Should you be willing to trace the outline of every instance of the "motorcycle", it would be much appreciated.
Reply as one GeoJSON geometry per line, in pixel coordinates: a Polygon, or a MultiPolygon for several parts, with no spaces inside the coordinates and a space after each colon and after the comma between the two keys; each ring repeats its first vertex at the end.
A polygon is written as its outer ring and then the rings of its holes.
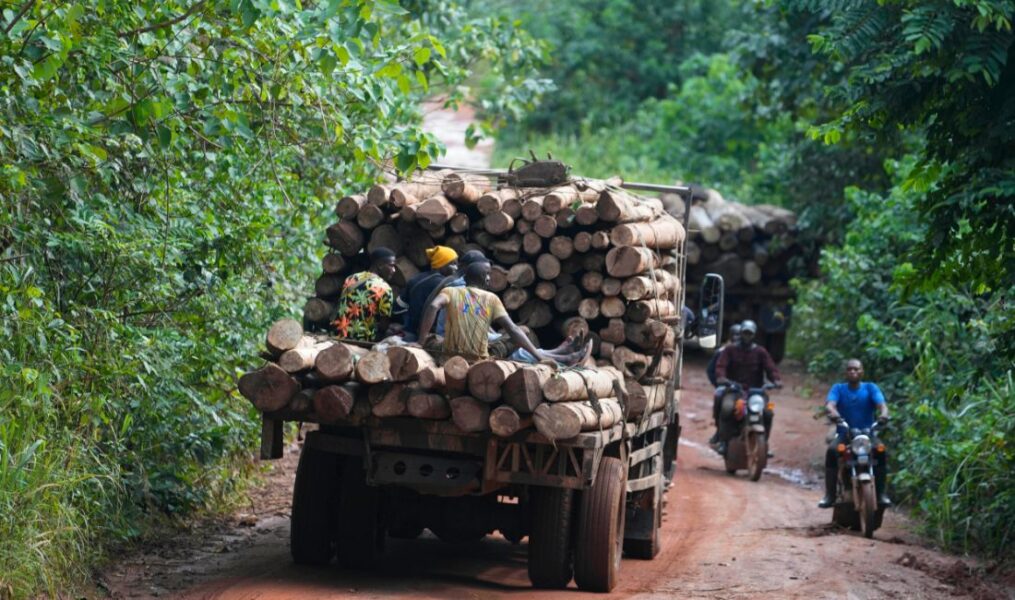
{"type": "Polygon", "coordinates": [[[732,383],[727,393],[732,393],[736,395],[733,414],[738,430],[737,434],[729,441],[724,459],[727,472],[734,475],[737,470],[746,469],[751,480],[758,481],[767,463],[768,452],[764,421],[764,413],[766,408],[770,411],[775,408],[769,401],[767,391],[777,386],[767,383],[760,388],[750,388],[744,400],[743,388],[738,384],[732,383]]]}
{"type": "Polygon", "coordinates": [[[839,457],[837,496],[832,515],[833,523],[839,526],[861,531],[866,538],[872,538],[874,531],[881,527],[885,507],[878,505],[874,470],[878,460],[880,460],[885,448],[876,435],[881,428],[881,424],[875,423],[872,427],[862,429],[850,428],[847,422],[843,421],[839,425],[839,431],[844,431],[846,441],[839,443],[837,448],[839,457]]]}

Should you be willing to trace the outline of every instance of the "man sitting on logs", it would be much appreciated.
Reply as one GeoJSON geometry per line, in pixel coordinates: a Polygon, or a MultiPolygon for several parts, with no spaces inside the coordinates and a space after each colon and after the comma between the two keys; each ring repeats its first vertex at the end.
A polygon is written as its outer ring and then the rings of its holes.
{"type": "Polygon", "coordinates": [[[713,400],[713,418],[716,429],[715,433],[709,441],[710,444],[716,444],[719,440],[719,430],[721,402],[726,390],[726,386],[718,384],[716,372],[716,366],[721,355],[728,349],[739,344],[741,324],[735,324],[730,327],[730,340],[723,346],[718,349],[712,357],[706,368],[706,374],[711,384],[716,388],[713,400]]]}
{"type": "MultiPolygon", "coordinates": [[[[717,361],[716,368],[716,379],[718,384],[727,386],[732,382],[739,383],[745,393],[751,388],[759,388],[764,385],[766,374],[777,388],[782,386],[780,373],[769,353],[765,348],[754,343],[757,327],[753,320],[746,320],[741,323],[740,342],[724,350],[717,361]]],[[[724,456],[727,444],[734,435],[734,429],[731,425],[734,404],[736,399],[733,394],[728,393],[723,396],[720,412],[718,444],[717,451],[724,456]]],[[[774,413],[766,407],[763,415],[766,441],[770,435],[774,413]]]]}
{"type": "Polygon", "coordinates": [[[452,248],[444,246],[436,246],[426,250],[431,269],[413,276],[408,282],[396,301],[398,306],[406,311],[404,320],[405,332],[405,340],[410,341],[416,341],[423,314],[431,295],[446,278],[455,276],[458,272],[458,255],[452,248]]]}
{"type": "Polygon", "coordinates": [[[332,323],[339,338],[369,342],[377,341],[387,333],[390,318],[393,314],[394,294],[389,282],[396,273],[395,261],[397,256],[389,248],[379,247],[370,253],[370,270],[353,274],[346,278],[337,305],[336,319],[332,323]]]}
{"type": "Polygon", "coordinates": [[[545,350],[537,348],[511,318],[498,297],[484,288],[488,287],[491,266],[489,262],[477,262],[470,265],[465,272],[465,287],[450,287],[442,289],[427,308],[420,331],[420,337],[426,350],[446,356],[461,356],[469,360],[482,360],[490,357],[491,351],[496,357],[512,359],[535,363],[544,360],[552,360],[565,365],[572,365],[583,359],[591,350],[591,340],[580,351],[573,348],[574,340],[569,339],[555,349],[545,350]],[[428,339],[438,313],[441,309],[445,309],[445,337],[428,339]],[[501,338],[491,344],[487,335],[491,324],[496,324],[507,332],[506,339],[501,338]]]}

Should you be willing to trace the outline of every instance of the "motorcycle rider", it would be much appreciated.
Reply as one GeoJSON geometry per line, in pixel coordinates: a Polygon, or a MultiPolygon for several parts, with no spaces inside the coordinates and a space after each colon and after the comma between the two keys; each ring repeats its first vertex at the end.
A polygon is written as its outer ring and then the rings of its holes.
{"type": "MultiPolygon", "coordinates": [[[[883,394],[875,383],[862,381],[864,370],[861,361],[854,358],[846,361],[845,374],[846,381],[834,384],[829,392],[826,403],[828,417],[838,425],[847,424],[850,429],[868,429],[875,423],[875,409],[878,413],[877,422],[883,426],[889,419],[888,408],[883,394]]],[[[821,508],[830,508],[835,504],[838,475],[838,456],[837,445],[844,441],[841,431],[833,438],[826,451],[825,472],[825,495],[817,505],[821,508]]],[[[886,493],[887,457],[886,452],[881,452],[880,459],[876,462],[874,470],[876,491],[879,505],[885,507],[891,506],[892,502],[886,493]]]]}
{"type": "MultiPolygon", "coordinates": [[[[766,374],[776,388],[782,388],[781,375],[772,358],[765,348],[754,343],[757,330],[757,324],[751,320],[746,320],[741,323],[740,342],[725,349],[717,360],[716,369],[716,379],[718,384],[726,386],[732,382],[739,383],[745,393],[751,388],[761,388],[764,384],[766,374]]],[[[725,455],[728,441],[735,435],[735,428],[732,422],[735,402],[737,398],[731,393],[725,393],[721,401],[717,450],[721,455],[725,455]]],[[[773,414],[766,406],[763,417],[765,430],[766,442],[770,436],[773,414]]]]}
{"type": "Polygon", "coordinates": [[[718,385],[716,374],[716,365],[721,354],[730,347],[737,345],[740,341],[740,336],[741,324],[735,324],[730,327],[730,337],[729,341],[715,352],[706,368],[706,374],[711,384],[716,388],[713,400],[713,419],[717,430],[709,441],[710,444],[716,444],[719,439],[719,418],[721,401],[727,387],[718,385]]]}

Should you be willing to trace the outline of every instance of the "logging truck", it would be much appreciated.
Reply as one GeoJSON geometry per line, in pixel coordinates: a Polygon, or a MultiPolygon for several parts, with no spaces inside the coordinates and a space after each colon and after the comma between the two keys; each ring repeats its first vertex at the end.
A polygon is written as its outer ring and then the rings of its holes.
{"type": "Polygon", "coordinates": [[[714,347],[721,322],[722,279],[708,276],[697,284],[705,318],[696,319],[700,330],[690,332],[684,323],[686,210],[680,219],[666,213],[658,199],[639,196],[634,192],[666,193],[689,200],[689,188],[571,178],[560,163],[540,161],[503,172],[438,168],[412,181],[376,186],[366,195],[343,198],[336,210],[341,220],[327,231],[328,256],[301,323],[274,326],[267,339],[270,363],[240,379],[240,391],[262,411],[261,458],[281,458],[285,422],[317,423],[304,437],[293,493],[290,553],[299,564],[326,564],[336,556],[342,565],[367,568],[382,556],[387,538],[412,539],[427,530],[448,543],[474,541],[496,532],[514,544],[528,538],[528,572],[534,587],[565,588],[573,579],[581,590],[609,592],[618,580],[621,556],[650,560],[660,552],[663,493],[673,479],[680,431],[681,351],[685,338],[696,337],[703,347],[714,347]],[[583,331],[594,340],[595,366],[573,369],[490,360],[470,364],[458,356],[440,362],[418,348],[395,346],[384,349],[312,335],[316,324],[326,323],[338,287],[333,280],[350,270],[377,238],[399,250],[403,281],[412,275],[418,235],[465,250],[471,243],[483,248],[502,272],[504,284],[492,283],[517,321],[542,339],[583,331]]]}

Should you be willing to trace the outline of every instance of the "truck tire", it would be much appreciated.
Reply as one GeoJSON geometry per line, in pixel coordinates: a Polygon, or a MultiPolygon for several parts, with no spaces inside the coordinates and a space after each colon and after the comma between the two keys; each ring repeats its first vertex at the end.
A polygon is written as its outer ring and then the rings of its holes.
{"type": "Polygon", "coordinates": [[[294,483],[290,532],[290,550],[294,562],[301,565],[323,565],[329,563],[334,553],[333,546],[339,495],[339,478],[341,474],[341,457],[304,445],[301,452],[294,483]]]}
{"type": "Polygon", "coordinates": [[[383,553],[385,537],[385,533],[380,523],[380,508],[381,500],[379,490],[366,484],[366,474],[360,459],[354,458],[346,461],[343,470],[338,516],[338,537],[337,542],[339,563],[343,566],[363,569],[372,568],[383,553]]]}
{"type": "Polygon", "coordinates": [[[533,486],[530,491],[531,529],[529,533],[528,554],[528,570],[529,578],[534,587],[550,589],[565,589],[573,576],[572,550],[573,490],[564,488],[550,488],[533,486]]]}
{"type": "Polygon", "coordinates": [[[582,494],[578,523],[577,540],[575,551],[575,580],[579,588],[586,591],[610,592],[617,583],[622,552],[625,512],[627,469],[620,459],[613,457],[603,457],[596,477],[591,487],[582,494]]]}

